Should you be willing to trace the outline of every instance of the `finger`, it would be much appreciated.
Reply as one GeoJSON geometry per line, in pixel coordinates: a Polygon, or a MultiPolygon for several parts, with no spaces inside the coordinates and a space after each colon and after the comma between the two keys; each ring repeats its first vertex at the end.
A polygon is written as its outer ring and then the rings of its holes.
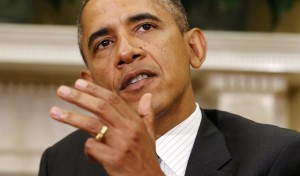
{"type": "Polygon", "coordinates": [[[112,159],[110,158],[114,156],[113,149],[108,146],[104,144],[99,142],[92,138],[91,138],[86,141],[84,149],[85,154],[91,159],[95,160],[103,164],[104,163],[112,159]]]}
{"type": "Polygon", "coordinates": [[[145,93],[141,98],[139,102],[138,111],[139,114],[142,118],[149,134],[153,140],[155,140],[154,123],[154,114],[152,104],[152,94],[148,93],[145,93]]]}
{"type": "Polygon", "coordinates": [[[79,128],[89,133],[94,136],[97,134],[104,124],[99,121],[98,119],[90,117],[88,117],[78,114],[56,107],[52,107],[50,111],[50,116],[54,119],[58,121],[63,123],[68,124],[74,127],[79,128]]]}
{"type": "Polygon", "coordinates": [[[66,86],[60,86],[57,91],[58,96],[68,102],[74,104],[87,110],[93,113],[100,119],[105,123],[109,124],[112,126],[122,126],[124,120],[116,109],[104,100],[85,93],[79,91],[66,86]]]}
{"type": "Polygon", "coordinates": [[[127,119],[134,118],[139,118],[136,113],[131,108],[121,97],[114,93],[97,85],[90,82],[86,81],[82,79],[78,79],[75,83],[75,87],[79,90],[81,91],[89,94],[102,99],[115,108],[120,114],[124,115],[124,118],[129,118],[127,119]]]}

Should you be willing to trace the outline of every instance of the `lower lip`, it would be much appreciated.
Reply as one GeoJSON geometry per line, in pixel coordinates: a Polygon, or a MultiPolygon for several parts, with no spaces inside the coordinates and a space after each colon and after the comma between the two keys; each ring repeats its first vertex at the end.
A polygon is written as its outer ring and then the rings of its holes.
{"type": "Polygon", "coordinates": [[[150,77],[143,79],[135,83],[128,85],[124,90],[128,92],[129,91],[138,91],[143,89],[146,85],[150,83],[151,80],[152,82],[153,77],[150,77]]]}

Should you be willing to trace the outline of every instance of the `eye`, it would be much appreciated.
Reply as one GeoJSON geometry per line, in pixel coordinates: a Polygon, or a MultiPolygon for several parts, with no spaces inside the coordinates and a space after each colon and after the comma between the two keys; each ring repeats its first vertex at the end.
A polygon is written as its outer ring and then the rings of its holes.
{"type": "Polygon", "coordinates": [[[154,28],[154,25],[147,23],[142,24],[140,27],[139,27],[137,31],[142,32],[152,30],[150,29],[154,28]]]}
{"type": "Polygon", "coordinates": [[[102,40],[96,45],[95,50],[100,49],[106,48],[107,47],[112,44],[112,41],[107,39],[103,39],[105,40],[102,40]]]}

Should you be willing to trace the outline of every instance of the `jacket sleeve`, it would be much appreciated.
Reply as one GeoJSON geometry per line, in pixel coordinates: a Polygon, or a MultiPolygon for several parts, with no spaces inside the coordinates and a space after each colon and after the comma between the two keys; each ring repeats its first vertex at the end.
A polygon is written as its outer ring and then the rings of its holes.
{"type": "Polygon", "coordinates": [[[44,152],[41,158],[40,165],[39,169],[38,176],[46,176],[50,175],[48,173],[48,160],[47,162],[48,158],[48,150],[44,151],[44,152]]]}
{"type": "Polygon", "coordinates": [[[274,163],[268,174],[270,176],[300,176],[300,135],[297,135],[288,142],[278,155],[278,156],[274,162],[274,163]]]}

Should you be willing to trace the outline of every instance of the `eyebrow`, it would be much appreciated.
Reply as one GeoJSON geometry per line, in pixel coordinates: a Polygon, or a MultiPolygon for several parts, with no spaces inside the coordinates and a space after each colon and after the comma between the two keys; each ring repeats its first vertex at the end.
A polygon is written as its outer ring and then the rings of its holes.
{"type": "MultiPolygon", "coordinates": [[[[133,15],[135,16],[131,16],[125,21],[130,24],[130,23],[134,23],[145,20],[152,20],[158,22],[163,22],[158,17],[153,15],[149,13],[140,13],[142,14],[133,15]]],[[[89,50],[92,44],[96,39],[97,38],[102,36],[107,35],[110,33],[111,29],[107,27],[103,28],[101,28],[95,32],[91,34],[88,40],[88,46],[89,50]]]]}
{"type": "Polygon", "coordinates": [[[100,29],[95,32],[89,37],[88,44],[88,48],[90,48],[95,39],[102,36],[106,35],[110,33],[110,29],[108,28],[102,28],[100,29]]]}
{"type": "Polygon", "coordinates": [[[151,20],[159,22],[162,22],[162,20],[161,20],[156,16],[153,15],[149,13],[143,13],[139,14],[129,17],[127,21],[129,23],[134,23],[140,21],[147,20],[151,20]]]}

